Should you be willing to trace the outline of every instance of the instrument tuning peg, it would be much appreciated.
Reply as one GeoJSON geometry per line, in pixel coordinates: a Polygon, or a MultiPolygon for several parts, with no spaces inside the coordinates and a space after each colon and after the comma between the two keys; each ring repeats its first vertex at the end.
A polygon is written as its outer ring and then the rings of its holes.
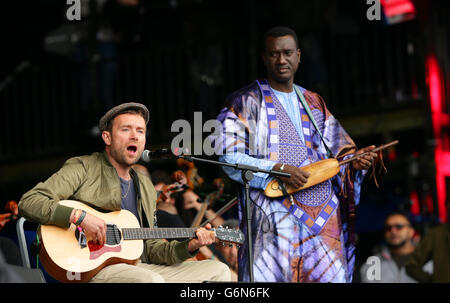
{"type": "Polygon", "coordinates": [[[233,245],[231,242],[228,246],[229,246],[230,248],[234,246],[233,245]]]}

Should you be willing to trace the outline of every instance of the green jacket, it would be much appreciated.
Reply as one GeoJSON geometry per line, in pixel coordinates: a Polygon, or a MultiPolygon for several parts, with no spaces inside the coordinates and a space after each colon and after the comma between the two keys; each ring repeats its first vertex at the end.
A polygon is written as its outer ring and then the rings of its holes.
{"type": "MultiPolygon", "coordinates": [[[[54,174],[44,182],[40,182],[32,189],[23,195],[19,203],[19,214],[28,220],[42,224],[53,224],[67,229],[70,225],[69,220],[72,208],[57,204],[61,200],[76,200],[95,208],[107,211],[116,211],[121,209],[121,199],[120,180],[115,168],[111,165],[105,152],[85,156],[75,157],[67,160],[60,170],[54,174]]],[[[188,240],[181,242],[175,241],[167,242],[163,240],[145,240],[144,251],[141,257],[142,262],[157,264],[176,264],[194,256],[197,251],[192,254],[187,249],[188,240]]],[[[148,177],[131,169],[130,173],[134,181],[138,203],[138,210],[142,225],[142,208],[145,212],[145,217],[150,227],[154,226],[156,207],[156,192],[152,183],[148,177]]]]}
{"type": "Polygon", "coordinates": [[[450,225],[446,224],[442,224],[430,229],[421,240],[406,265],[406,270],[409,275],[420,282],[450,282],[450,225]],[[424,264],[430,260],[433,260],[433,274],[431,275],[422,270],[424,264]]]}

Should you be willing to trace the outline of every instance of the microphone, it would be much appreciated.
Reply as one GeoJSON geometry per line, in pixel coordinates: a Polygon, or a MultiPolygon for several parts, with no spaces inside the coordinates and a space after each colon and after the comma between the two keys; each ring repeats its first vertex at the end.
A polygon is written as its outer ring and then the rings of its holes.
{"type": "Polygon", "coordinates": [[[144,150],[141,156],[141,160],[142,160],[145,162],[149,162],[153,159],[151,158],[156,158],[162,156],[169,155],[173,155],[170,149],[164,148],[153,151],[149,150],[144,150]]]}
{"type": "Polygon", "coordinates": [[[172,152],[170,149],[166,148],[162,148],[154,151],[148,150],[144,150],[141,156],[141,160],[145,162],[151,162],[152,158],[158,158],[166,156],[170,156],[179,157],[184,154],[182,153],[188,150],[187,149],[183,149],[177,148],[172,152]]]}

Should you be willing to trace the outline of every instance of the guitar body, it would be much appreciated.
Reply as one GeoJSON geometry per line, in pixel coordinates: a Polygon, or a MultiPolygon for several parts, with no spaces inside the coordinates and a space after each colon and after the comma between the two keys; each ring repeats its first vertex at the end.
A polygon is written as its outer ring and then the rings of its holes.
{"type": "Polygon", "coordinates": [[[87,282],[105,266],[118,263],[136,264],[140,257],[143,251],[143,240],[130,240],[124,241],[120,237],[116,242],[109,240],[112,230],[112,224],[116,226],[119,230],[123,227],[132,228],[140,228],[138,220],[131,212],[124,210],[106,213],[99,212],[92,208],[80,202],[68,200],[59,201],[60,204],[78,209],[82,209],[95,216],[104,220],[108,224],[107,240],[107,244],[100,246],[93,243],[90,239],[86,239],[85,243],[85,247],[80,246],[77,227],[73,224],[67,229],[52,225],[41,225],[38,231],[41,243],[40,251],[39,253],[41,262],[48,273],[57,280],[63,282],[87,282]]]}

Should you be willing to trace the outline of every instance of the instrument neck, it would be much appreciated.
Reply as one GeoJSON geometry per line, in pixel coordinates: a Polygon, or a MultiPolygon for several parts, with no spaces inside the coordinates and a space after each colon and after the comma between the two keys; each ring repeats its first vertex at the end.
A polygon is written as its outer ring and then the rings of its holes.
{"type": "Polygon", "coordinates": [[[165,239],[188,238],[192,238],[196,237],[195,230],[198,228],[122,228],[122,235],[124,240],[137,240],[160,239],[165,239]]]}

